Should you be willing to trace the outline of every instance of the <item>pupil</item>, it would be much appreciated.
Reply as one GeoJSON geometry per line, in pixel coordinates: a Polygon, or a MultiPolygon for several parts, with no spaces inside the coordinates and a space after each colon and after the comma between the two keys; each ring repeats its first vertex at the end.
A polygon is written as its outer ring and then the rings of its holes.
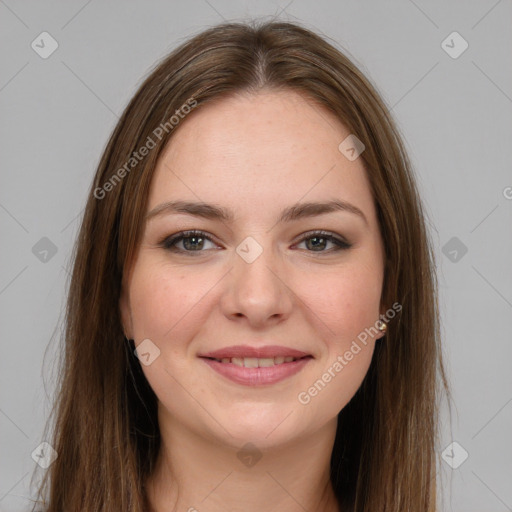
{"type": "Polygon", "coordinates": [[[325,238],[317,237],[313,237],[309,239],[311,241],[316,240],[314,241],[323,240],[324,242],[323,244],[320,244],[316,243],[312,244],[314,248],[315,247],[319,247],[323,248],[325,244],[325,240],[325,238]]]}
{"type": "MultiPolygon", "coordinates": [[[[195,249],[202,248],[202,243],[199,243],[199,245],[194,245],[195,243],[202,242],[203,238],[196,236],[191,236],[183,239],[184,245],[186,249],[195,249]]],[[[313,237],[308,239],[307,243],[310,243],[310,247],[315,248],[324,248],[326,239],[321,237],[313,237]],[[318,242],[320,239],[323,243],[318,242]]]]}
{"type": "MultiPolygon", "coordinates": [[[[196,240],[202,241],[202,239],[201,237],[193,236],[192,237],[188,237],[184,239],[184,244],[187,249],[193,248],[191,249],[196,249],[199,247],[196,245],[191,245],[191,241],[198,241],[196,240]],[[187,246],[188,244],[188,248],[187,246]]],[[[201,245],[199,248],[200,248],[203,246],[201,245]]]]}

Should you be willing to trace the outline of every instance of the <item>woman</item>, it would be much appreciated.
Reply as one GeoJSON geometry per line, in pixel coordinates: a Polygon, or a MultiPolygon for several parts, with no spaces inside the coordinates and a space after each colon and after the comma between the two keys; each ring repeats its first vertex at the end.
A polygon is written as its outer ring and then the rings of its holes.
{"type": "Polygon", "coordinates": [[[223,24],[203,32],[176,49],[152,71],[126,109],[107,145],[91,188],[77,244],[68,302],[65,356],[52,445],[59,454],[47,472],[41,490],[47,511],[265,511],[436,511],[436,455],[439,391],[449,392],[441,355],[434,258],[414,177],[397,129],[373,86],[347,58],[319,36],[295,24],[274,22],[260,25],[223,24]]]}

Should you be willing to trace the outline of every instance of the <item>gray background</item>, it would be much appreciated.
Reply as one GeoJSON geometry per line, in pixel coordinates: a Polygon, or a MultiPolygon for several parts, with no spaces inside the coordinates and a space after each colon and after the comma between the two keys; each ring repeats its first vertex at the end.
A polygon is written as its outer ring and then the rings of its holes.
{"type": "MultiPolygon", "coordinates": [[[[2,155],[0,202],[0,227],[2,235],[0,275],[1,347],[0,370],[0,511],[27,510],[30,478],[35,465],[30,455],[42,441],[42,431],[54,391],[55,368],[71,250],[89,186],[104,145],[126,103],[156,61],[189,36],[220,21],[277,15],[283,20],[298,21],[329,38],[350,55],[376,85],[395,116],[405,138],[427,208],[438,260],[444,345],[456,407],[450,432],[447,410],[443,411],[443,436],[440,453],[455,439],[470,455],[456,470],[443,461],[440,468],[445,488],[443,510],[500,512],[512,509],[512,373],[509,366],[512,359],[512,187],[512,62],[511,0],[361,2],[322,0],[251,1],[195,0],[189,2],[141,1],[28,1],[0,0],[1,103],[0,136],[2,155]],[[44,60],[30,46],[44,30],[50,33],[60,46],[51,56],[44,60]],[[470,44],[458,58],[451,58],[441,44],[455,30],[470,44]]],[[[452,52],[461,48],[461,41],[447,39],[452,52]]],[[[456,447],[452,459],[460,459],[463,452],[456,447]]]]}

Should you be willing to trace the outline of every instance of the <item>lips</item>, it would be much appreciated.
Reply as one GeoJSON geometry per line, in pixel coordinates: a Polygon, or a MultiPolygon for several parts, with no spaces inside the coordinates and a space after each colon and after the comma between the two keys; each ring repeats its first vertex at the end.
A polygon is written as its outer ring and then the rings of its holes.
{"type": "Polygon", "coordinates": [[[294,349],[278,346],[255,347],[243,346],[234,346],[198,355],[210,368],[230,380],[243,385],[255,386],[272,384],[292,376],[298,372],[314,357],[310,354],[294,349]]]}
{"type": "Polygon", "coordinates": [[[240,367],[253,368],[271,367],[277,365],[285,363],[289,363],[297,360],[302,358],[295,358],[291,356],[279,356],[274,358],[257,358],[247,357],[241,358],[237,357],[229,358],[209,358],[223,364],[230,363],[240,367]]]}
{"type": "Polygon", "coordinates": [[[255,358],[259,359],[278,358],[282,357],[287,358],[291,357],[295,359],[299,359],[303,357],[310,356],[308,353],[291,348],[280,346],[250,347],[252,346],[237,345],[220,349],[198,355],[199,357],[203,357],[221,360],[228,358],[255,358]]]}

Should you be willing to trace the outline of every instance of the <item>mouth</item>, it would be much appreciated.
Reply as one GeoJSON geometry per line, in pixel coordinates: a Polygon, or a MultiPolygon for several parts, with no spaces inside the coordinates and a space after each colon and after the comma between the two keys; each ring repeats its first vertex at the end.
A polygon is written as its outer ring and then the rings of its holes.
{"type": "Polygon", "coordinates": [[[236,357],[212,358],[208,357],[205,358],[223,364],[232,364],[239,367],[252,368],[266,368],[293,362],[306,358],[311,358],[313,357],[308,355],[303,357],[283,356],[268,358],[242,357],[236,357]]]}
{"type": "Polygon", "coordinates": [[[301,351],[284,347],[270,346],[257,348],[245,346],[234,346],[208,353],[199,356],[208,366],[223,377],[238,384],[253,386],[262,386],[276,383],[296,374],[314,358],[312,355],[301,351]]]}

